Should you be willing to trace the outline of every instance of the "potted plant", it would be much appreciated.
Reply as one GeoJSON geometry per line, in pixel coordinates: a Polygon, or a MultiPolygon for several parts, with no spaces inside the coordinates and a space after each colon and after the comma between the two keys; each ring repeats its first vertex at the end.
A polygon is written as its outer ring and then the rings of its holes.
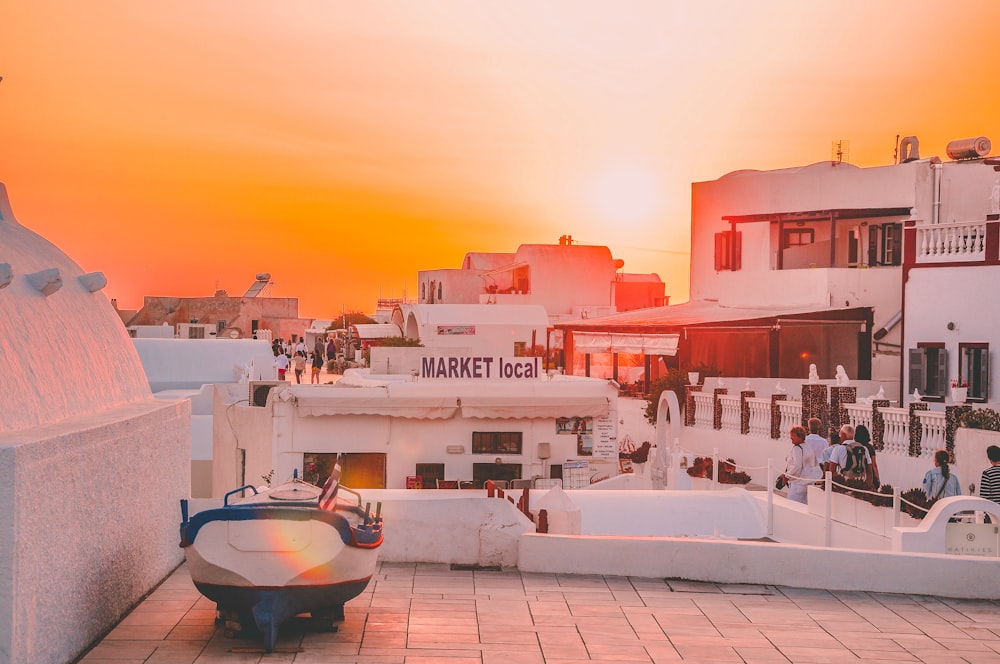
{"type": "MultiPolygon", "coordinates": [[[[735,484],[744,485],[750,482],[750,476],[744,472],[736,470],[736,464],[734,459],[729,458],[719,463],[719,483],[724,484],[735,484]]],[[[696,457],[692,465],[686,472],[693,478],[703,478],[708,480],[712,480],[714,475],[713,460],[711,457],[696,457]]]]}
{"type": "Polygon", "coordinates": [[[952,400],[956,403],[963,403],[967,400],[968,384],[966,380],[951,379],[951,390],[952,400]]]}

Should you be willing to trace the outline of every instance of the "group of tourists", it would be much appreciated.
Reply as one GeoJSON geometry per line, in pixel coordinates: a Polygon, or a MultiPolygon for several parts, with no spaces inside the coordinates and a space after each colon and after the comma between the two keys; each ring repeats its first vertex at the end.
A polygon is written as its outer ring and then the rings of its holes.
{"type": "MultiPolygon", "coordinates": [[[[807,487],[823,477],[826,470],[845,479],[859,481],[866,490],[877,491],[881,485],[876,452],[869,431],[864,425],[853,426],[845,423],[838,431],[838,442],[828,441],[821,435],[823,425],[819,417],[807,420],[808,428],[794,425],[789,432],[792,445],[786,460],[786,470],[776,481],[776,488],[788,487],[787,498],[802,503],[807,503],[807,487]]],[[[938,450],[934,456],[934,467],[927,472],[923,480],[923,491],[931,501],[961,494],[961,484],[951,468],[952,460],[949,450],[938,450]]],[[[979,490],[980,496],[1000,503],[1000,446],[990,446],[986,452],[991,465],[982,474],[979,490]]]]}
{"type": "Polygon", "coordinates": [[[335,334],[331,334],[327,337],[318,336],[312,349],[307,349],[304,338],[300,338],[296,341],[290,342],[281,338],[276,338],[272,343],[272,348],[275,358],[275,364],[279,380],[285,380],[290,369],[293,373],[297,384],[301,384],[307,364],[311,367],[311,384],[319,384],[321,371],[324,365],[325,361],[335,359],[340,352],[340,343],[335,334]]]}

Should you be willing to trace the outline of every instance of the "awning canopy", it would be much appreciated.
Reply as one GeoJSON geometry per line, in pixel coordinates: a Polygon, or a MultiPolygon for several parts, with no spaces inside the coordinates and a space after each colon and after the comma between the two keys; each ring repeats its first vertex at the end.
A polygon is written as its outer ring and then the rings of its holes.
{"type": "Polygon", "coordinates": [[[536,393],[529,398],[515,395],[492,395],[464,396],[460,399],[462,416],[466,418],[482,418],[519,419],[572,417],[602,417],[607,415],[610,409],[609,400],[606,396],[564,396],[556,394],[542,395],[536,393]]]}
{"type": "Polygon", "coordinates": [[[305,416],[342,415],[379,415],[406,418],[435,419],[447,419],[453,417],[458,410],[458,400],[454,397],[408,395],[403,397],[390,397],[388,392],[383,390],[343,388],[335,391],[335,395],[328,394],[316,395],[296,395],[295,402],[299,414],[305,416]]]}
{"type": "Polygon", "coordinates": [[[608,332],[575,332],[573,336],[574,347],[577,352],[590,353],[642,353],[652,355],[676,355],[679,341],[679,334],[620,334],[608,332]]]}
{"type": "Polygon", "coordinates": [[[402,332],[397,325],[390,323],[385,323],[381,324],[358,324],[350,326],[355,333],[355,337],[362,339],[376,339],[402,336],[402,332]]]}
{"type": "Polygon", "coordinates": [[[567,380],[561,381],[538,380],[521,382],[493,381],[488,384],[449,384],[445,381],[394,384],[387,387],[315,387],[311,390],[301,385],[280,390],[279,398],[293,401],[300,416],[373,415],[401,418],[446,419],[457,417],[487,419],[518,419],[605,416],[610,412],[609,386],[605,381],[589,384],[567,380]]]}

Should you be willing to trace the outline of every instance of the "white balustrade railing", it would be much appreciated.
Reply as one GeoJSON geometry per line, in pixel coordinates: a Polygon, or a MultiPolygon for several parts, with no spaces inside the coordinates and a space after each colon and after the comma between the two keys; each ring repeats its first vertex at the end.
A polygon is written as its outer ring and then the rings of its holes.
{"type": "Polygon", "coordinates": [[[946,448],[946,422],[945,413],[937,411],[915,411],[921,426],[922,432],[920,450],[920,457],[929,459],[933,457],[935,451],[946,448]]]}
{"type": "MultiPolygon", "coordinates": [[[[907,457],[910,449],[910,412],[908,408],[890,407],[880,407],[878,411],[883,419],[882,454],[907,457]]],[[[921,425],[920,458],[931,459],[935,451],[946,447],[945,414],[940,411],[914,411],[921,425]]],[[[749,428],[748,435],[763,438],[770,438],[772,414],[770,397],[754,397],[746,399],[749,413],[749,428]]],[[[741,420],[740,395],[719,395],[721,415],[721,430],[739,433],[741,420]]],[[[713,429],[715,395],[707,392],[692,392],[694,406],[694,427],[713,429]]],[[[797,400],[776,401],[779,430],[783,437],[791,427],[802,424],[802,402],[797,400]]],[[[863,403],[848,403],[843,405],[847,414],[847,421],[854,426],[863,425],[874,431],[872,405],[863,403]]]]}
{"type": "Polygon", "coordinates": [[[740,395],[721,394],[719,398],[721,409],[721,429],[725,431],[740,431],[740,395]]]}
{"type": "Polygon", "coordinates": [[[902,456],[907,456],[909,451],[909,412],[908,408],[888,407],[880,407],[878,412],[882,415],[884,424],[883,433],[883,453],[902,456]]]}
{"type": "Polygon", "coordinates": [[[769,398],[748,398],[747,402],[749,413],[749,429],[748,434],[752,436],[769,437],[771,430],[771,402],[769,398]]]}
{"type": "Polygon", "coordinates": [[[936,262],[951,262],[985,260],[986,221],[973,221],[922,225],[916,226],[916,259],[917,263],[936,262]]]}
{"type": "Polygon", "coordinates": [[[697,392],[692,393],[695,408],[694,421],[696,427],[712,429],[713,425],[714,403],[714,397],[713,393],[697,392]]]}
{"type": "Polygon", "coordinates": [[[848,403],[843,405],[847,414],[848,422],[855,428],[860,425],[864,425],[871,432],[873,428],[872,424],[873,414],[871,405],[863,403],[848,403]]]}
{"type": "Polygon", "coordinates": [[[779,430],[783,436],[794,426],[802,424],[802,401],[783,400],[777,402],[780,419],[779,430]]]}

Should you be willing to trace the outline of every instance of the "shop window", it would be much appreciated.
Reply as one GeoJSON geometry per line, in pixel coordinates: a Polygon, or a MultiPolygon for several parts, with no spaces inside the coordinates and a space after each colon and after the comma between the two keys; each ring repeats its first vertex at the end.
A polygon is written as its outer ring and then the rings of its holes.
{"type": "Polygon", "coordinates": [[[473,481],[476,486],[482,486],[485,481],[490,480],[498,480],[509,481],[515,479],[521,479],[522,467],[520,464],[497,463],[473,463],[473,481]]]}
{"type": "Polygon", "coordinates": [[[909,381],[908,394],[912,395],[913,391],[917,390],[922,396],[928,397],[932,400],[943,399],[948,388],[947,373],[947,353],[944,343],[938,342],[919,343],[917,348],[909,350],[909,381]]]}
{"type": "Polygon", "coordinates": [[[783,248],[788,248],[796,246],[804,246],[814,243],[815,239],[815,233],[814,229],[808,228],[790,228],[784,229],[783,248]]]}
{"type": "Polygon", "coordinates": [[[967,397],[968,401],[983,402],[988,401],[989,373],[989,343],[959,343],[959,367],[958,378],[961,383],[967,383],[968,388],[967,397]]]}
{"type": "Polygon", "coordinates": [[[415,466],[415,475],[423,478],[421,483],[423,488],[436,488],[437,484],[437,480],[445,480],[445,465],[442,463],[417,463],[415,466]]]}
{"type": "Polygon", "coordinates": [[[477,454],[522,454],[523,432],[472,432],[472,453],[477,454]]]}
{"type": "MultiPolygon", "coordinates": [[[[340,483],[352,488],[365,488],[380,489],[386,487],[386,455],[382,453],[345,453],[340,455],[341,465],[340,483]]],[[[322,486],[332,473],[338,454],[334,453],[307,453],[303,453],[303,479],[308,482],[317,486],[322,486]]]]}
{"type": "Polygon", "coordinates": [[[722,271],[727,270],[732,271],[737,271],[741,269],[741,233],[733,231],[725,231],[715,234],[715,271],[722,271]]]}

